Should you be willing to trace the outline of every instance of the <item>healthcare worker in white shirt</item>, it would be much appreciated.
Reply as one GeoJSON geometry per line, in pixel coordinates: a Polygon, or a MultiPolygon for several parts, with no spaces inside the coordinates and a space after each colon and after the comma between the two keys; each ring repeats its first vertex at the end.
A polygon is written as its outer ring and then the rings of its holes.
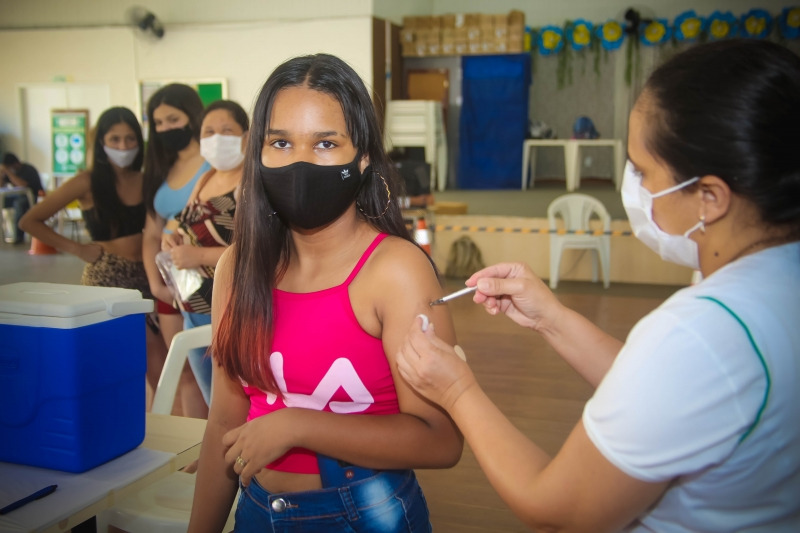
{"type": "Polygon", "coordinates": [[[800,532],[800,165],[797,130],[800,119],[800,58],[783,46],[765,41],[735,40],[698,45],[670,59],[652,74],[630,114],[627,163],[621,194],[634,234],[666,260],[699,269],[705,279],[676,293],[634,327],[623,344],[562,304],[525,264],[497,264],[473,274],[465,284],[478,287],[473,299],[491,314],[505,313],[512,320],[541,334],[596,390],[560,451],[552,458],[511,424],[481,389],[467,364],[420,319],[414,323],[398,356],[398,371],[417,391],[445,409],[460,428],[494,488],[520,519],[536,531],[800,532]]]}

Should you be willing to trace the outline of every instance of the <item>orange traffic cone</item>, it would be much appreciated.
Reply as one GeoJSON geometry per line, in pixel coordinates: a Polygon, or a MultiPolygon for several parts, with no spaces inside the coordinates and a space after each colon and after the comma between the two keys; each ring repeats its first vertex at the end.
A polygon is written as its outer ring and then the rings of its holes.
{"type": "Polygon", "coordinates": [[[417,226],[414,233],[414,239],[427,254],[431,255],[432,252],[431,247],[431,236],[429,231],[427,228],[426,223],[424,218],[420,218],[417,223],[417,226]]]}
{"type": "MultiPolygon", "coordinates": [[[[59,252],[55,248],[42,242],[35,237],[31,236],[31,247],[27,254],[34,255],[43,255],[56,254],[59,252]]],[[[37,203],[45,196],[45,191],[40,189],[38,194],[37,203]]]]}

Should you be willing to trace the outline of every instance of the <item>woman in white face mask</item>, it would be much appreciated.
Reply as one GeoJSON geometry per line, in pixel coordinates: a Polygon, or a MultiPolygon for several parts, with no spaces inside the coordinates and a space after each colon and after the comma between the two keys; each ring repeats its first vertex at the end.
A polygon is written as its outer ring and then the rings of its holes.
{"type": "MultiPolygon", "coordinates": [[[[91,145],[91,161],[89,169],[80,172],[33,206],[20,221],[20,227],[42,242],[59,250],[79,257],[86,262],[81,281],[85,285],[119,287],[139,290],[145,298],[152,298],[142,259],[142,232],[145,221],[145,207],[143,201],[143,178],[141,170],[143,159],[143,140],[141,128],[134,114],[125,107],[113,107],[102,113],[94,130],[94,141],[91,145]],[[79,205],[91,241],[73,240],[53,230],[45,222],[75,201],[79,205]]],[[[154,323],[148,316],[147,340],[148,352],[147,379],[152,388],[156,386],[167,351],[154,323]]]]}
{"type": "MultiPolygon", "coordinates": [[[[219,258],[232,241],[233,233],[233,220],[238,199],[249,124],[247,113],[238,103],[227,100],[212,102],[205,110],[202,119],[200,142],[200,153],[212,167],[197,182],[184,209],[175,217],[179,225],[176,231],[164,234],[162,238],[162,251],[168,252],[172,263],[179,270],[193,269],[198,275],[200,285],[187,299],[175,298],[184,316],[184,330],[211,323],[211,299],[214,270],[219,258]]],[[[210,403],[211,379],[211,359],[205,356],[205,350],[196,350],[188,359],[206,403],[210,403]]]]}
{"type": "Polygon", "coordinates": [[[705,279],[678,292],[635,326],[624,343],[606,334],[580,315],[564,307],[525,264],[498,264],[475,273],[466,283],[478,287],[473,299],[491,314],[504,313],[519,324],[537,331],[596,389],[579,422],[557,455],[552,459],[499,413],[454,349],[416,321],[398,357],[398,371],[421,394],[442,406],[455,420],[495,489],[521,519],[532,528],[563,531],[797,531],[800,520],[800,287],[800,162],[795,131],[800,120],[800,59],[788,49],[767,41],[735,40],[697,46],[670,59],[653,73],[630,115],[627,165],[621,195],[635,235],[666,260],[699,269],[705,279]]]}

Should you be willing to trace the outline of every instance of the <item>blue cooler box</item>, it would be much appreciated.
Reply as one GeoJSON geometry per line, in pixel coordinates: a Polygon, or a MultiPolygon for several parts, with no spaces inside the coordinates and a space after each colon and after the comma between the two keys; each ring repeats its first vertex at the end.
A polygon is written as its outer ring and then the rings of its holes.
{"type": "Polygon", "coordinates": [[[0,461],[16,463],[77,473],[85,471],[132,450],[143,442],[145,431],[145,385],[146,363],[145,314],[153,310],[153,301],[144,299],[138,290],[59,284],[26,282],[0,286],[0,461]]]}

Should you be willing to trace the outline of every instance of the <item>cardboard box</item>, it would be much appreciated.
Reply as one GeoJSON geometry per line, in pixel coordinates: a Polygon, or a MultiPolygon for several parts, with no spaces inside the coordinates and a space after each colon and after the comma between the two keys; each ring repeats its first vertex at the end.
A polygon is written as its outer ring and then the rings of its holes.
{"type": "Polygon", "coordinates": [[[525,17],[524,12],[517,10],[513,10],[507,15],[508,25],[511,26],[520,26],[524,28],[525,22],[525,17]]]}
{"type": "Polygon", "coordinates": [[[117,288],[28,282],[0,286],[0,337],[4,340],[0,355],[0,461],[16,463],[77,473],[86,471],[134,449],[143,441],[145,433],[146,313],[153,310],[153,300],[143,300],[139,291],[117,288]]]}
{"type": "Polygon", "coordinates": [[[402,56],[406,57],[410,57],[417,56],[417,47],[416,43],[412,42],[413,43],[401,43],[401,52],[402,56]]]}
{"type": "Polygon", "coordinates": [[[454,29],[456,26],[456,14],[445,14],[440,16],[441,20],[441,29],[454,29]]]}
{"type": "Polygon", "coordinates": [[[415,29],[409,29],[404,27],[400,31],[400,40],[401,44],[406,44],[415,42],[415,29]]]}
{"type": "Polygon", "coordinates": [[[485,29],[490,29],[494,27],[494,16],[487,14],[479,14],[479,20],[478,24],[482,29],[487,28],[485,29]]]}
{"type": "Polygon", "coordinates": [[[418,17],[414,16],[404,16],[402,24],[403,28],[412,29],[416,28],[417,26],[417,21],[418,17]]]}

